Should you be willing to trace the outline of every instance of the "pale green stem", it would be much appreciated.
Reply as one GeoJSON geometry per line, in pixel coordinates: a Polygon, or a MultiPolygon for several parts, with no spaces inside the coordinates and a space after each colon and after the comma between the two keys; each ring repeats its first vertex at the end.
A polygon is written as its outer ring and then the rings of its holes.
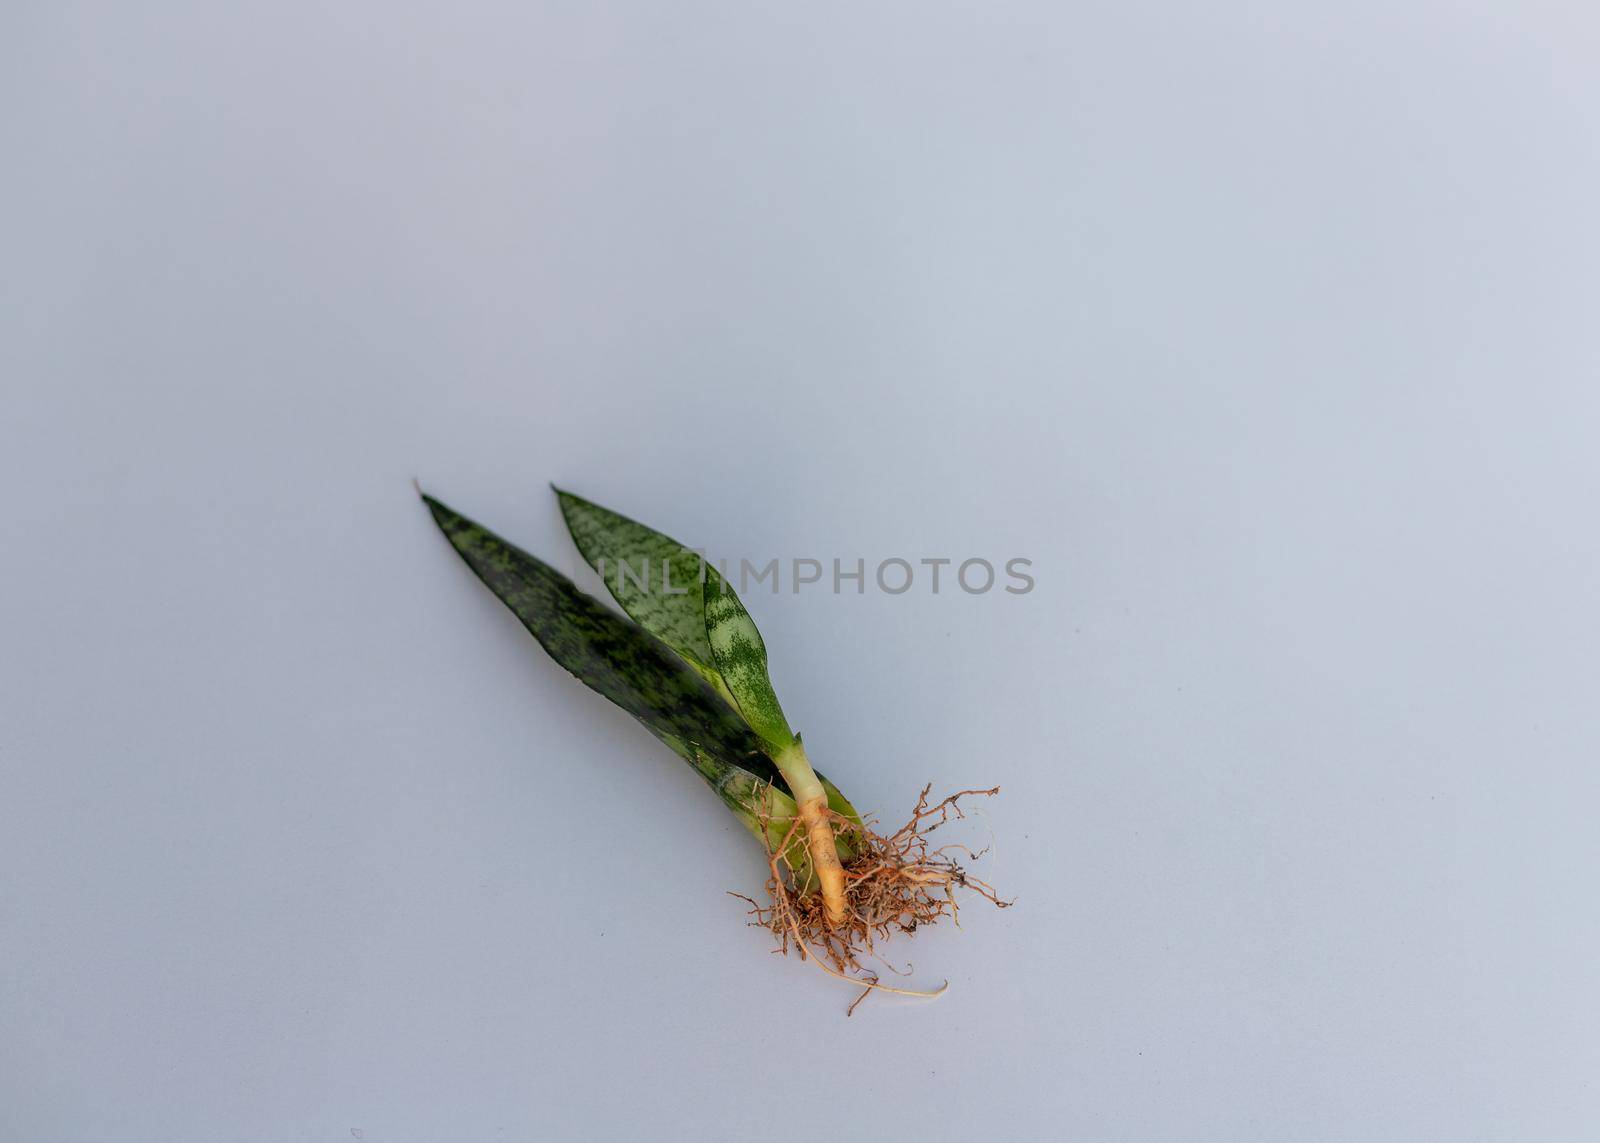
{"type": "Polygon", "coordinates": [[[807,849],[823,895],[828,920],[834,924],[842,923],[849,913],[844,888],[844,874],[839,858],[835,835],[829,813],[826,791],[817,777],[800,742],[796,740],[774,756],[773,761],[785,780],[796,803],[798,816],[805,832],[807,849]]]}

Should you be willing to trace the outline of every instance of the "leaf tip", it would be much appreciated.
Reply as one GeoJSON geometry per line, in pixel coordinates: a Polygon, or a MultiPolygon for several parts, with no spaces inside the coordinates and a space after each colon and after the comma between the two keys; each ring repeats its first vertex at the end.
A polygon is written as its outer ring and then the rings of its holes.
{"type": "Polygon", "coordinates": [[[549,486],[555,494],[564,513],[573,505],[585,503],[581,498],[551,482],[549,486]]]}
{"type": "Polygon", "coordinates": [[[444,529],[448,521],[457,518],[457,514],[451,509],[427,493],[414,481],[417,492],[422,501],[437,525],[444,529]]]}

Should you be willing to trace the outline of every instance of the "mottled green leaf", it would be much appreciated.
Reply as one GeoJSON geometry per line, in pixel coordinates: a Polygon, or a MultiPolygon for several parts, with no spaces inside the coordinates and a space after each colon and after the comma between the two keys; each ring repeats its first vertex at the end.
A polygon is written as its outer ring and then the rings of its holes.
{"type": "MultiPolygon", "coordinates": [[[[701,555],[676,540],[609,509],[558,488],[556,492],[569,531],[584,560],[600,574],[609,591],[628,615],[675,651],[749,719],[716,662],[708,632],[702,579],[709,581],[718,574],[702,561],[701,555]]],[[[860,814],[831,781],[818,772],[833,810],[859,822],[860,814]]],[[[722,596],[730,599],[743,612],[731,585],[719,579],[722,596]]],[[[763,647],[761,677],[767,678],[763,647]]],[[[760,633],[754,633],[755,643],[760,646],[760,633]]]]}
{"type": "Polygon", "coordinates": [[[557,488],[556,493],[571,536],[586,562],[599,573],[609,592],[631,618],[664,642],[718,689],[723,688],[706,635],[701,586],[702,557],[677,541],[616,512],[557,488]]]}
{"type": "Polygon", "coordinates": [[[766,648],[759,631],[740,600],[714,569],[707,567],[703,591],[706,632],[716,666],[746,721],[767,746],[769,753],[777,753],[792,747],[795,738],[770,681],[766,648]]]}
{"type": "Polygon", "coordinates": [[[559,664],[590,687],[629,712],[691,764],[751,830],[762,836],[757,819],[763,798],[777,796],[769,804],[772,811],[793,813],[793,804],[782,791],[781,779],[748,725],[709,685],[668,647],[635,624],[578,590],[565,576],[430,497],[423,496],[433,518],[468,566],[505,604],[559,664]]]}

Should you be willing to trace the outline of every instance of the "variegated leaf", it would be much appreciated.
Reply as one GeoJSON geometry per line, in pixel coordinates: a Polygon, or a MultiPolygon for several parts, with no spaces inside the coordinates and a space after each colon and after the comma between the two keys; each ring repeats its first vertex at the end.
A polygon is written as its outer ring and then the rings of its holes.
{"type": "Polygon", "coordinates": [[[565,576],[434,499],[423,497],[435,521],[470,569],[507,606],[559,664],[591,688],[629,712],[692,765],[748,828],[767,844],[759,817],[793,818],[793,803],[783,791],[781,778],[748,725],[695,671],[654,636],[577,589],[565,576]]]}
{"type": "MultiPolygon", "coordinates": [[[[702,561],[701,556],[678,541],[611,510],[558,488],[554,489],[573,540],[587,563],[600,573],[609,591],[627,614],[668,645],[748,719],[743,704],[729,688],[711,647],[701,579],[711,582],[718,572],[702,561]]],[[[832,782],[818,772],[833,810],[859,823],[861,815],[832,782]]],[[[743,612],[732,586],[719,578],[720,594],[743,612]]],[[[761,638],[750,623],[757,646],[761,638]]],[[[766,677],[763,649],[762,679],[766,677]]],[[[779,747],[787,744],[780,733],[779,747]]]]}
{"type": "Polygon", "coordinates": [[[559,504],[570,533],[583,558],[597,572],[623,611],[671,648],[719,690],[722,678],[716,670],[707,638],[702,603],[700,556],[675,540],[629,518],[556,487],[559,504]]]}
{"type": "Polygon", "coordinates": [[[703,589],[704,610],[707,636],[716,666],[746,721],[767,746],[769,753],[781,752],[792,746],[795,738],[770,681],[766,648],[758,629],[737,596],[714,569],[707,567],[703,589]]]}

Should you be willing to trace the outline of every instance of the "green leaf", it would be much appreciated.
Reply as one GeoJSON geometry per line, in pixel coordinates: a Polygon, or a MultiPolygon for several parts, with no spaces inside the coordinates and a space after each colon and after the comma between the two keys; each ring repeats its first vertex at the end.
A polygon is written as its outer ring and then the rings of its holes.
{"type": "Polygon", "coordinates": [[[767,653],[759,631],[738,597],[714,569],[707,566],[703,592],[706,633],[716,666],[746,721],[767,746],[769,753],[780,753],[794,745],[795,736],[784,714],[769,677],[767,653]]]}
{"type": "Polygon", "coordinates": [[[759,838],[758,818],[763,798],[771,799],[768,812],[786,811],[792,819],[793,804],[782,791],[781,778],[752,731],[729,705],[668,647],[638,626],[578,590],[565,576],[425,494],[423,498],[437,524],[469,567],[524,625],[559,664],[591,688],[629,712],[690,763],[759,838]]]}
{"type": "MultiPolygon", "coordinates": [[[[573,540],[586,562],[600,574],[609,591],[628,615],[671,648],[749,721],[749,712],[728,685],[713,652],[708,629],[704,586],[716,577],[722,595],[744,612],[733,589],[694,551],[678,541],[625,516],[558,488],[554,489],[573,540]]],[[[860,823],[860,814],[834,784],[818,772],[832,809],[860,823]]],[[[784,722],[776,749],[794,739],[784,722]]],[[[777,699],[768,681],[765,688],[775,709],[777,699]]],[[[752,621],[748,626],[758,646],[762,643],[752,621]]],[[[763,646],[761,676],[766,677],[763,646]]]]}
{"type": "Polygon", "coordinates": [[[706,633],[701,586],[702,557],[672,538],[617,513],[556,487],[559,504],[570,533],[584,560],[599,573],[611,595],[629,616],[672,649],[717,689],[722,690],[722,678],[715,666],[706,633]]]}

